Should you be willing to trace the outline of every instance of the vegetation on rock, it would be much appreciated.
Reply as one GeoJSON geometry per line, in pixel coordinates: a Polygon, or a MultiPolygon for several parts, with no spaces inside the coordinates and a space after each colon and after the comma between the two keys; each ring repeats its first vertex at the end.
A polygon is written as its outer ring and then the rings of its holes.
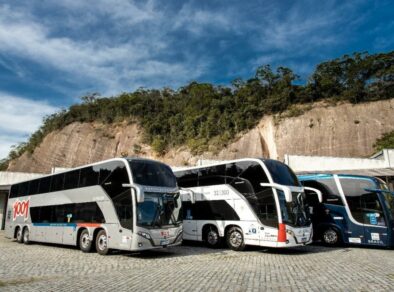
{"type": "Polygon", "coordinates": [[[318,65],[306,84],[300,85],[295,82],[300,78],[290,68],[279,67],[274,70],[268,65],[260,66],[253,77],[247,80],[235,79],[230,86],[216,86],[211,84],[192,82],[176,90],[165,88],[160,90],[154,89],[140,89],[134,92],[121,94],[114,97],[101,97],[96,93],[82,97],[82,103],[73,105],[67,109],[47,116],[39,130],[32,134],[27,143],[23,143],[14,147],[6,160],[0,161],[0,168],[6,168],[9,161],[27,152],[31,154],[47,134],[75,122],[93,122],[112,123],[126,120],[138,122],[143,129],[144,142],[150,144],[156,153],[163,154],[171,147],[183,145],[187,145],[193,153],[200,153],[210,148],[221,148],[231,141],[237,134],[256,125],[263,115],[277,113],[290,109],[295,115],[303,112],[294,105],[309,104],[318,100],[345,101],[356,103],[392,98],[394,90],[394,52],[371,55],[367,53],[356,53],[322,63],[318,65]]]}
{"type": "Polygon", "coordinates": [[[379,139],[375,142],[374,147],[376,150],[377,151],[382,151],[380,150],[389,148],[394,149],[394,131],[390,131],[392,132],[386,133],[379,139]]]}

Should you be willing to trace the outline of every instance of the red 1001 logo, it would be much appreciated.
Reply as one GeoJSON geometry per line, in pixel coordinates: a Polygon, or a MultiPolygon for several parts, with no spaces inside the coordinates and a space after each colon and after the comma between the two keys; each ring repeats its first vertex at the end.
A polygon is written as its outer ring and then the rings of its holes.
{"type": "Polygon", "coordinates": [[[25,222],[28,219],[29,207],[30,198],[27,200],[19,201],[18,199],[13,205],[13,220],[16,220],[17,217],[24,217],[25,222]]]}

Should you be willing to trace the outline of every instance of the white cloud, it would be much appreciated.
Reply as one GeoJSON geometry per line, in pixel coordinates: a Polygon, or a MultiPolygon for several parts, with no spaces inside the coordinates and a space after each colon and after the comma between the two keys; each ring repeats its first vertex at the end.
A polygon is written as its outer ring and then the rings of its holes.
{"type": "MultiPolygon", "coordinates": [[[[174,80],[178,80],[177,85],[181,84],[187,80],[197,78],[201,73],[202,65],[197,70],[192,64],[198,59],[200,63],[206,61],[205,57],[197,58],[190,56],[186,59],[166,61],[158,59],[155,56],[166,51],[169,45],[162,32],[160,26],[145,35],[137,34],[130,40],[119,41],[108,38],[100,39],[91,38],[80,40],[67,37],[53,36],[50,25],[45,26],[25,10],[15,11],[6,6],[0,7],[0,53],[26,59],[46,67],[66,72],[70,76],[64,76],[65,79],[70,79],[75,82],[83,80],[88,84],[96,84],[98,90],[105,95],[110,95],[118,93],[126,88],[131,89],[141,86],[153,86],[157,84],[163,86],[163,80],[168,80],[169,75],[174,80]],[[143,83],[148,80],[148,84],[143,83]]],[[[129,3],[121,4],[112,3],[108,10],[111,16],[118,19],[129,17],[133,23],[142,22],[158,16],[153,11],[153,6],[147,2],[148,11],[144,11],[129,3]]],[[[100,1],[95,7],[95,11],[104,9],[104,2],[100,1]]],[[[86,3],[71,7],[83,9],[86,3]]]]}
{"type": "Polygon", "coordinates": [[[42,123],[43,117],[58,111],[58,108],[50,105],[45,101],[35,101],[10,95],[9,94],[0,92],[0,102],[1,106],[0,117],[0,159],[6,157],[10,150],[11,145],[26,141],[27,137],[32,133],[37,130],[42,123]]]}
{"type": "Polygon", "coordinates": [[[220,11],[204,10],[191,5],[192,4],[186,2],[175,18],[173,29],[177,29],[181,28],[185,29],[194,34],[199,35],[203,34],[206,35],[213,32],[222,31],[230,31],[237,32],[237,27],[234,21],[234,12],[230,9],[227,8],[220,11]]]}

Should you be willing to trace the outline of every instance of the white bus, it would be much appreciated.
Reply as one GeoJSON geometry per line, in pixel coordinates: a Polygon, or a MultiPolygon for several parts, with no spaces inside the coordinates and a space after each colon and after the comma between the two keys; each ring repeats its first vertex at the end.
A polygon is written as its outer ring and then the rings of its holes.
{"type": "MultiPolygon", "coordinates": [[[[305,197],[304,190],[293,171],[286,165],[278,161],[267,159],[240,159],[207,166],[203,166],[184,169],[174,171],[179,187],[190,189],[194,194],[194,203],[190,196],[182,195],[183,211],[183,240],[205,241],[208,246],[217,247],[224,238],[232,250],[243,250],[246,245],[251,245],[271,247],[293,247],[307,244],[312,242],[312,226],[307,207],[304,202],[305,197]]],[[[317,190],[308,188],[314,190],[321,201],[321,193],[317,190]]]]}
{"type": "Polygon", "coordinates": [[[170,168],[166,165],[152,160],[142,159],[117,158],[77,168],[64,172],[46,176],[36,179],[19,183],[11,186],[8,208],[6,215],[6,237],[14,239],[21,243],[42,242],[79,246],[83,252],[88,252],[95,248],[98,253],[104,255],[111,249],[138,251],[161,247],[179,245],[182,241],[182,219],[181,200],[175,177],[170,168]]]}

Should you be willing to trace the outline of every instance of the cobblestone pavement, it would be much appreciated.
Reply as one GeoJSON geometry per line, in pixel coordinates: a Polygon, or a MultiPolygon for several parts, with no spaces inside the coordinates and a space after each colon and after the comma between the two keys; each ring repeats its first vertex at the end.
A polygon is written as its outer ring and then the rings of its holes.
{"type": "Polygon", "coordinates": [[[80,291],[84,290],[107,291],[224,291],[325,291],[329,290],[342,291],[394,291],[394,250],[363,248],[328,248],[320,246],[309,246],[287,250],[277,250],[257,248],[251,248],[243,252],[236,252],[225,249],[210,249],[197,244],[140,253],[117,252],[107,256],[101,256],[95,253],[86,254],[72,247],[37,244],[27,245],[19,244],[4,237],[4,233],[0,232],[0,291],[80,291]]]}

